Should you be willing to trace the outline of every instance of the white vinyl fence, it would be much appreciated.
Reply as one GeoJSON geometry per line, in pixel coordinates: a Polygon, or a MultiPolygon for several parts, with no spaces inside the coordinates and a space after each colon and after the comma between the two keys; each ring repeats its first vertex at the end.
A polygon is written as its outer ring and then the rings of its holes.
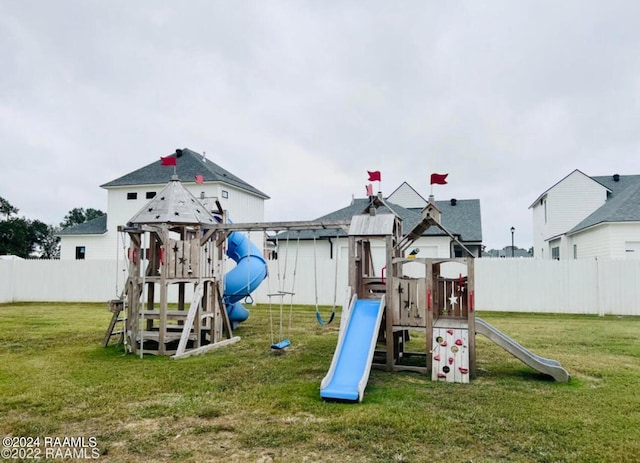
{"type": "MultiPolygon", "coordinates": [[[[475,301],[477,310],[615,315],[640,315],[640,261],[610,260],[585,260],[553,261],[530,259],[475,259],[475,301]]],[[[0,262],[0,303],[26,301],[79,302],[104,302],[117,297],[118,291],[122,290],[125,277],[121,262],[117,265],[116,261],[79,261],[15,260],[0,262]]],[[[297,304],[316,304],[325,305],[342,304],[347,282],[346,260],[339,261],[337,280],[335,260],[314,260],[308,257],[301,257],[297,265],[288,262],[286,274],[283,262],[269,262],[270,277],[254,294],[255,301],[261,303],[269,302],[269,295],[282,290],[295,293],[292,301],[297,304]]],[[[271,304],[280,304],[280,298],[272,295],[271,304]]],[[[291,299],[286,295],[284,302],[289,303],[291,299]]]]}

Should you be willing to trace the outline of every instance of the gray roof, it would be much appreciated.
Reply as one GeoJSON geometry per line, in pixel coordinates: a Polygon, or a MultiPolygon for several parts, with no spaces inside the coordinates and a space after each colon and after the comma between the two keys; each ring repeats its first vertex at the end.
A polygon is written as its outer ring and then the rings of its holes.
{"type": "Polygon", "coordinates": [[[182,184],[177,178],[174,178],[153,198],[137,213],[128,222],[132,224],[157,224],[164,223],[185,225],[190,224],[213,225],[217,223],[215,218],[182,184]]]}
{"type": "MultiPolygon", "coordinates": [[[[435,201],[436,206],[441,212],[442,225],[453,234],[459,236],[461,241],[466,242],[482,242],[481,208],[479,199],[457,199],[454,206],[452,201],[435,201]]],[[[432,227],[425,232],[425,235],[441,235],[443,232],[432,227]]]]}
{"type": "Polygon", "coordinates": [[[635,222],[640,221],[640,175],[620,175],[618,181],[615,181],[612,176],[595,176],[591,178],[601,184],[611,192],[603,205],[570,230],[567,234],[572,234],[601,223],[622,222],[635,222]]]}
{"type": "MultiPolygon", "coordinates": [[[[466,200],[456,200],[456,206],[452,205],[452,201],[435,201],[436,206],[442,213],[442,225],[454,235],[459,236],[461,242],[482,242],[482,236],[480,202],[477,198],[466,200]]],[[[409,232],[422,218],[421,213],[422,209],[408,209],[398,205],[386,202],[392,210],[382,205],[377,210],[377,214],[396,213],[402,220],[404,233],[409,232]]],[[[368,206],[370,202],[368,198],[357,198],[348,206],[318,218],[317,221],[327,221],[350,220],[354,215],[361,214],[368,206]]],[[[315,233],[316,238],[342,236],[346,236],[346,232],[333,230],[325,230],[290,232],[289,239],[312,239],[315,233]]],[[[423,236],[447,236],[443,231],[436,227],[431,227],[424,232],[423,236]]],[[[288,233],[284,232],[278,235],[279,240],[285,238],[288,233]]]]}
{"type": "Polygon", "coordinates": [[[57,236],[80,235],[101,235],[107,233],[107,213],[91,220],[63,229],[56,234],[57,236]]]}
{"type": "MultiPolygon", "coordinates": [[[[182,151],[182,156],[177,159],[175,171],[179,178],[184,182],[195,183],[196,175],[202,175],[205,182],[220,182],[243,190],[265,199],[269,198],[266,194],[246,182],[198,153],[184,147],[182,151]]],[[[159,158],[158,160],[116,179],[102,185],[102,188],[136,185],[165,184],[170,181],[174,172],[174,168],[169,166],[162,166],[159,158]]],[[[176,157],[175,153],[170,155],[176,157]]]]}

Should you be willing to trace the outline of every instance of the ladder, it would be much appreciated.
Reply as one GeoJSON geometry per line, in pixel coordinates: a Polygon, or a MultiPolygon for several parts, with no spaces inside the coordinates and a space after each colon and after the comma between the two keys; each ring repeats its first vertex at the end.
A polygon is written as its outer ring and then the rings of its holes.
{"type": "Polygon", "coordinates": [[[108,302],[108,309],[113,314],[109,325],[103,341],[103,347],[107,347],[110,341],[113,336],[118,336],[118,340],[117,344],[122,344],[124,339],[125,329],[125,324],[126,316],[120,316],[124,308],[124,301],[120,299],[115,299],[108,302]],[[120,326],[116,326],[120,323],[120,326]]]}

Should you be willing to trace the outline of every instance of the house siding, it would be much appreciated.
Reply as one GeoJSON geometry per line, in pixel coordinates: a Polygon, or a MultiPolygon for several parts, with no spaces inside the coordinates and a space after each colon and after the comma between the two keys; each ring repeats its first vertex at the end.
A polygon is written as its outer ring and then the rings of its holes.
{"type": "Polygon", "coordinates": [[[71,235],[62,237],[60,259],[63,260],[76,260],[76,247],[83,246],[86,248],[85,260],[105,260],[115,258],[116,246],[115,239],[113,242],[108,235],[71,235]]]}
{"type": "MultiPolygon", "coordinates": [[[[574,171],[551,189],[533,206],[534,248],[536,258],[551,258],[551,246],[547,240],[565,233],[605,203],[607,196],[606,188],[579,171],[574,171]],[[546,221],[545,218],[545,203],[546,205],[546,221]]],[[[562,242],[561,247],[561,258],[569,252],[570,248],[567,242],[562,242]]]]}
{"type": "Polygon", "coordinates": [[[609,224],[611,240],[611,257],[617,259],[629,259],[634,257],[627,254],[626,249],[627,249],[626,242],[636,242],[640,241],[640,223],[635,222],[631,223],[609,224]]]}
{"type": "Polygon", "coordinates": [[[587,258],[594,258],[627,259],[635,257],[626,252],[628,242],[635,242],[640,241],[640,223],[634,222],[629,223],[608,223],[599,225],[570,236],[569,241],[577,246],[578,252],[578,259],[587,258]]]}
{"type": "MultiPolygon", "coordinates": [[[[118,245],[117,228],[124,225],[151,200],[145,197],[148,192],[159,193],[167,184],[107,187],[107,233],[103,235],[66,235],[61,237],[61,259],[66,260],[75,259],[75,246],[83,246],[87,247],[86,260],[114,259],[122,244],[118,245]],[[137,199],[127,199],[128,193],[136,193],[137,199]]],[[[245,191],[226,184],[210,182],[204,184],[186,183],[182,185],[198,199],[204,193],[204,197],[217,197],[224,209],[230,211],[231,219],[235,222],[260,222],[264,220],[264,199],[256,196],[245,191]],[[228,192],[228,198],[221,197],[223,190],[228,192]]]]}
{"type": "MultiPolygon", "coordinates": [[[[611,234],[609,225],[603,225],[594,227],[570,238],[572,245],[577,245],[577,259],[592,259],[598,257],[611,257],[611,255],[609,243],[611,234]]],[[[573,252],[570,257],[573,258],[573,252]]]]}

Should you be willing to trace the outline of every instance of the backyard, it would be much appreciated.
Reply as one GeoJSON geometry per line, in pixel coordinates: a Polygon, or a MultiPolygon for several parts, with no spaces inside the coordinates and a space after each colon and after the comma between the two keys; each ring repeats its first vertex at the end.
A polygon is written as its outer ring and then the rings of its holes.
{"type": "MultiPolygon", "coordinates": [[[[291,328],[285,320],[284,334],[293,344],[281,354],[271,350],[270,310],[266,305],[251,308],[251,317],[235,331],[242,341],[204,355],[178,360],[161,357],[123,355],[122,346],[100,347],[110,316],[105,304],[18,303],[0,305],[0,433],[5,448],[28,443],[14,438],[39,439],[40,461],[62,461],[63,454],[45,458],[45,437],[50,447],[64,448],[64,439],[75,439],[67,447],[85,447],[89,458],[106,462],[326,462],[424,462],[451,460],[461,462],[633,462],[640,457],[640,318],[482,312],[480,316],[538,355],[559,360],[572,376],[570,383],[556,383],[535,372],[483,337],[477,337],[477,378],[467,385],[431,382],[427,377],[414,373],[390,373],[373,369],[362,404],[325,403],[320,399],[319,384],[329,367],[337,339],[339,316],[328,327],[317,324],[312,307],[293,307],[291,328]]],[[[276,325],[280,314],[273,313],[276,325]]]]}

